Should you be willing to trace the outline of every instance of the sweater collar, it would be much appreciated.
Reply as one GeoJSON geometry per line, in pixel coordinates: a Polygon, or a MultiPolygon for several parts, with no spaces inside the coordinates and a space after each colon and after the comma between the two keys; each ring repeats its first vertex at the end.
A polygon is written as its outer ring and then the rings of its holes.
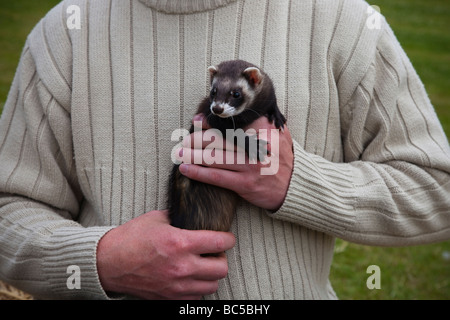
{"type": "Polygon", "coordinates": [[[147,6],[162,12],[174,14],[183,14],[199,12],[215,9],[236,1],[237,0],[138,0],[147,6]]]}

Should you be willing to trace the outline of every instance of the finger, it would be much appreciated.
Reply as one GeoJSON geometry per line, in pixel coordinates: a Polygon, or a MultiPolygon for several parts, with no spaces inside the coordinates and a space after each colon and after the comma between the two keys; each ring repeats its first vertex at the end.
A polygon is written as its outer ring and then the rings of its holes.
{"type": "Polygon", "coordinates": [[[232,233],[228,232],[224,232],[204,230],[183,230],[186,234],[186,239],[188,240],[187,249],[191,252],[198,255],[207,254],[218,253],[222,253],[230,249],[234,246],[236,241],[235,237],[232,233]]]}
{"type": "Polygon", "coordinates": [[[169,299],[174,300],[200,300],[203,296],[215,293],[218,288],[218,280],[198,280],[191,278],[187,278],[173,283],[162,292],[145,291],[145,288],[140,290],[134,290],[133,295],[147,299],[154,300],[165,300],[169,299]]]}
{"type": "Polygon", "coordinates": [[[203,149],[208,148],[216,148],[224,150],[234,150],[235,148],[234,143],[229,141],[222,134],[219,130],[215,129],[208,129],[206,130],[196,130],[192,133],[183,139],[182,146],[186,148],[203,149]]]}
{"type": "Polygon", "coordinates": [[[272,129],[276,129],[276,127],[272,121],[271,123],[267,117],[260,117],[257,119],[249,125],[248,124],[245,128],[245,130],[248,130],[250,128],[254,129],[257,131],[263,129],[268,129],[268,130],[272,129]]]}
{"type": "Polygon", "coordinates": [[[194,116],[192,122],[194,126],[195,127],[203,129],[207,129],[210,128],[209,123],[208,125],[207,119],[204,114],[200,113],[194,116]]]}
{"type": "Polygon", "coordinates": [[[222,279],[226,277],[228,273],[228,267],[226,255],[224,252],[219,254],[211,255],[211,254],[200,256],[198,256],[197,262],[197,266],[194,273],[191,275],[194,279],[206,281],[216,281],[222,279]]]}
{"type": "Polygon", "coordinates": [[[245,171],[248,167],[249,163],[256,163],[256,161],[252,162],[249,162],[248,158],[243,150],[231,151],[224,150],[218,149],[211,149],[207,148],[203,150],[201,149],[196,149],[184,148],[180,151],[182,155],[179,160],[186,164],[194,164],[211,167],[224,169],[234,171],[245,171]]]}
{"type": "Polygon", "coordinates": [[[191,179],[208,184],[214,185],[220,187],[234,191],[238,193],[238,195],[241,190],[241,186],[245,185],[245,176],[243,176],[241,172],[233,171],[219,168],[209,167],[205,167],[193,164],[181,164],[179,168],[180,172],[185,176],[191,179]]]}
{"type": "Polygon", "coordinates": [[[253,122],[249,125],[244,128],[246,131],[250,129],[254,130],[258,133],[258,137],[261,138],[261,132],[262,134],[262,139],[266,140],[270,142],[271,140],[271,136],[272,130],[276,130],[279,134],[280,136],[283,135],[287,137],[289,139],[291,139],[289,130],[287,124],[285,124],[283,129],[278,129],[273,122],[270,122],[267,117],[260,117],[253,122]]]}
{"type": "Polygon", "coordinates": [[[178,299],[189,300],[198,300],[203,296],[212,294],[217,291],[219,285],[218,280],[210,281],[194,280],[187,281],[182,285],[182,290],[187,290],[183,295],[182,293],[178,299]]]}

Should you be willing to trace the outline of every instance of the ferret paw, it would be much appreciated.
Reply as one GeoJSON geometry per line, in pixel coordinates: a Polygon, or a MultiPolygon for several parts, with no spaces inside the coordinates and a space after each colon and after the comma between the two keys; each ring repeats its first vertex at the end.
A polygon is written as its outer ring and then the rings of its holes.
{"type": "Polygon", "coordinates": [[[245,149],[248,157],[250,161],[257,161],[263,162],[266,156],[270,155],[270,152],[268,150],[268,144],[270,144],[266,141],[261,139],[256,139],[258,138],[254,135],[247,135],[245,141],[246,139],[246,144],[245,149]]]}
{"type": "Polygon", "coordinates": [[[282,114],[278,112],[279,113],[270,114],[268,117],[269,121],[274,124],[276,128],[281,130],[281,132],[284,132],[284,127],[286,123],[286,119],[282,114]]]}

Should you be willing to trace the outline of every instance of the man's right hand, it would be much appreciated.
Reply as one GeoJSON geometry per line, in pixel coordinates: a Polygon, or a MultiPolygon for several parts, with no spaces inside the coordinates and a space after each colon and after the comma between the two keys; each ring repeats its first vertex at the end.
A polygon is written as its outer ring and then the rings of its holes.
{"type": "Polygon", "coordinates": [[[199,230],[195,231],[179,229],[170,225],[167,211],[152,211],[136,218],[120,226],[113,229],[103,236],[98,245],[97,252],[97,267],[101,283],[105,291],[126,294],[146,299],[198,299],[205,295],[211,294],[217,291],[219,279],[226,277],[228,270],[227,259],[224,251],[231,249],[235,243],[235,237],[232,233],[199,230]],[[216,255],[201,256],[209,253],[215,253],[216,255]]]}

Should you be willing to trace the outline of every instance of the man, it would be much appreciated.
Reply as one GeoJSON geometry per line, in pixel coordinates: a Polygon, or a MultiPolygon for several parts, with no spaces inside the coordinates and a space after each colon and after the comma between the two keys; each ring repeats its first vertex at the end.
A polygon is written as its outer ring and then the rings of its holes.
{"type": "MultiPolygon", "coordinates": [[[[420,80],[386,22],[380,16],[380,27],[367,27],[368,5],[360,0],[272,1],[244,0],[187,1],[175,0],[84,1],[68,0],[61,3],[40,22],[28,38],[0,124],[0,269],[4,280],[40,298],[112,298],[119,297],[160,298],[273,299],[336,299],[328,277],[333,255],[334,237],[365,244],[394,246],[422,244],[450,239],[449,196],[450,153],[447,141],[420,80]],[[279,162],[277,175],[260,175],[261,164],[249,166],[183,164],[179,170],[188,177],[232,189],[242,197],[231,232],[189,231],[170,227],[167,215],[166,193],[174,130],[189,127],[198,102],[209,90],[207,67],[236,57],[257,64],[271,76],[276,88],[279,106],[288,119],[286,131],[278,136],[279,162]],[[69,6],[80,9],[80,28],[68,28],[66,21],[69,6]],[[79,286],[69,285],[72,270],[78,270],[79,286]],[[219,256],[201,256],[215,251],[219,256]]],[[[251,126],[256,130],[274,128],[263,117],[251,126]]],[[[187,163],[193,151],[186,140],[182,157],[187,163]]]]}

